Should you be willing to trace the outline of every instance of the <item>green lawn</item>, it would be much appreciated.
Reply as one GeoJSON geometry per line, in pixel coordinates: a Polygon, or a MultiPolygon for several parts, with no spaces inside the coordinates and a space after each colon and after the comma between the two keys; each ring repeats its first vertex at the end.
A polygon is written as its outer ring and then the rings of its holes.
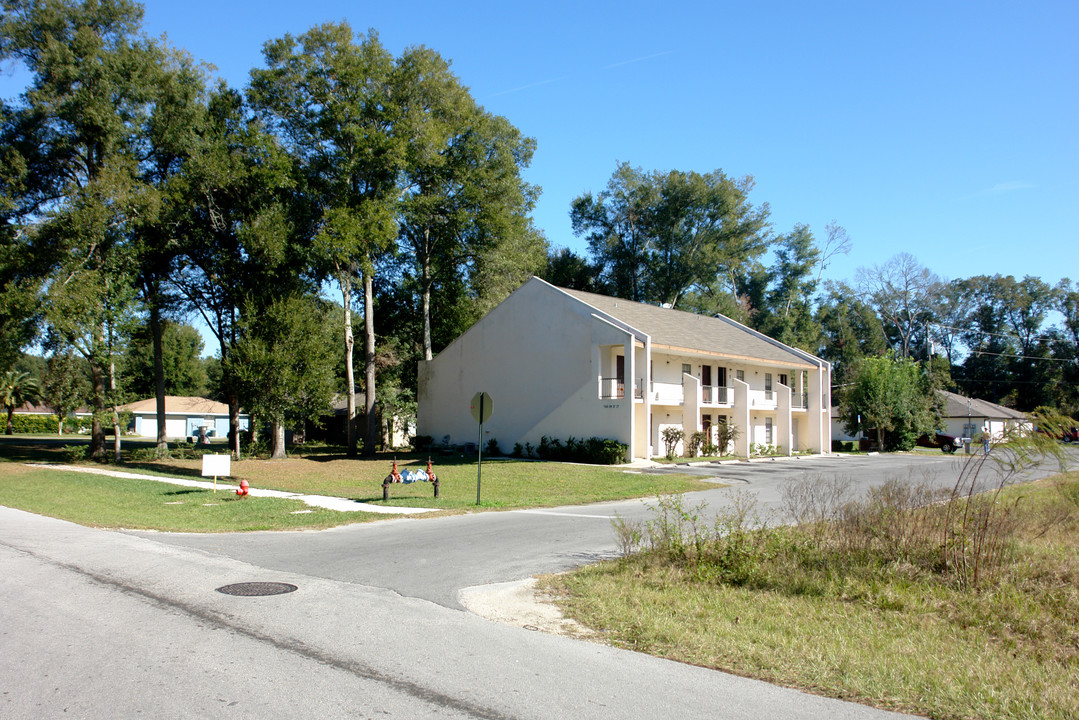
{"type": "MultiPolygon", "coordinates": [[[[65,463],[67,452],[50,438],[0,438],[0,504],[96,526],[144,528],[179,531],[215,532],[267,529],[318,528],[388,517],[365,513],[344,513],[310,508],[298,502],[254,497],[240,501],[229,491],[210,492],[152,482],[32,468],[25,463],[65,463]]],[[[433,468],[440,479],[440,498],[435,500],[430,483],[392,484],[389,505],[438,508],[453,512],[567,505],[624,499],[715,487],[686,476],[665,476],[628,472],[619,468],[496,459],[482,461],[481,505],[476,507],[477,469],[475,457],[432,456],[433,468]]],[[[374,460],[346,459],[339,449],[313,448],[280,461],[254,458],[231,462],[232,476],[220,482],[237,483],[245,478],[252,487],[340,497],[382,505],[382,482],[396,458],[399,470],[426,467],[427,456],[384,454],[374,460]]],[[[141,445],[125,442],[127,461],[118,465],[81,464],[138,473],[201,479],[201,459],[187,449],[168,461],[136,461],[141,445]]]]}
{"type": "Polygon", "coordinates": [[[217,492],[157,482],[58,470],[40,469],[4,462],[0,467],[0,504],[89,526],[185,532],[224,532],[321,528],[382,518],[369,513],[345,513],[310,507],[300,501],[271,498],[238,498],[231,489],[220,488],[217,492]]]}

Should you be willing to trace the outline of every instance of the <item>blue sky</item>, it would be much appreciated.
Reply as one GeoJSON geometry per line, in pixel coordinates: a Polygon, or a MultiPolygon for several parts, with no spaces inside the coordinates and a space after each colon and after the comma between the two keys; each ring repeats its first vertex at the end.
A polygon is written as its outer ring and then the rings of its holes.
{"type": "MultiPolygon", "coordinates": [[[[753,203],[770,203],[775,232],[806,222],[820,239],[833,218],[848,230],[854,250],[833,262],[825,277],[853,280],[857,268],[882,264],[898,252],[907,252],[945,279],[982,274],[1037,275],[1051,284],[1079,272],[1079,2],[806,3],[794,2],[587,3],[558,1],[521,5],[510,2],[227,2],[152,0],[146,3],[145,29],[217,67],[217,74],[236,87],[245,86],[251,68],[261,66],[263,42],[325,22],[347,20],[358,33],[374,28],[392,53],[421,43],[442,53],[478,102],[537,139],[538,148],[526,178],[544,189],[533,217],[552,244],[584,252],[584,242],[572,234],[567,211],[574,196],[602,189],[620,160],[647,170],[723,170],[730,176],[754,175],[753,203]]],[[[0,94],[10,100],[18,90],[18,76],[0,77],[0,94]]]]}

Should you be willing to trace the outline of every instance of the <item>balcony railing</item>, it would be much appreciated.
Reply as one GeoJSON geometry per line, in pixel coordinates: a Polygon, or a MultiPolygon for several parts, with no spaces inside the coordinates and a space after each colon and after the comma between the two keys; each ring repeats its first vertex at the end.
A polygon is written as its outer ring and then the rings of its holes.
{"type": "Polygon", "coordinates": [[[599,379],[600,387],[599,395],[600,399],[619,399],[624,398],[625,394],[624,380],[620,378],[601,378],[599,379]]]}
{"type": "Polygon", "coordinates": [[[729,404],[728,394],[729,388],[722,386],[702,386],[702,404],[715,404],[724,405],[729,404]]]}
{"type": "MultiPolygon", "coordinates": [[[[605,378],[599,377],[599,395],[600,399],[621,399],[625,397],[625,383],[623,378],[605,378]]],[[[643,380],[638,379],[634,387],[634,397],[638,399],[643,399],[643,380]]]]}
{"type": "Polygon", "coordinates": [[[794,409],[807,409],[808,405],[808,393],[792,393],[791,400],[791,407],[794,409]]]}

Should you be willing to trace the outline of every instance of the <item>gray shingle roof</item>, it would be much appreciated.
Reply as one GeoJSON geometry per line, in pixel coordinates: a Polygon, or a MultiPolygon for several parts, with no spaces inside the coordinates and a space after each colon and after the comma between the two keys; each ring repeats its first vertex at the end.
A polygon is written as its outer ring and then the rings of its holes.
{"type": "Polygon", "coordinates": [[[780,343],[763,338],[744,326],[724,316],[713,317],[575,290],[558,288],[564,292],[600,311],[614,317],[651,337],[653,345],[707,353],[734,359],[765,360],[792,367],[813,367],[797,351],[780,343]]]}
{"type": "Polygon", "coordinates": [[[940,390],[940,393],[946,401],[946,407],[944,413],[945,417],[966,417],[968,413],[968,400],[969,404],[969,415],[973,417],[980,417],[998,419],[1022,419],[1026,417],[1024,413],[984,400],[969,398],[947,391],[940,390]]]}

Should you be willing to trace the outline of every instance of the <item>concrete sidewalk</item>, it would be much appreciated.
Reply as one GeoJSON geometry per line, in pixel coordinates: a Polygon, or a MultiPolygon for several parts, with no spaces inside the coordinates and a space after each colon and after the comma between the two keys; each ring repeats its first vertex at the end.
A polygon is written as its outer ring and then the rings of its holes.
{"type": "MultiPolygon", "coordinates": [[[[268,497],[299,500],[310,506],[345,512],[364,512],[401,515],[437,512],[438,508],[421,508],[385,506],[359,502],[345,498],[316,495],[307,495],[282,491],[249,487],[249,495],[256,497],[268,497]]],[[[179,478],[141,474],[99,468],[77,467],[49,464],[29,464],[34,467],[73,472],[79,472],[133,479],[148,480],[170,484],[205,489],[213,489],[216,485],[210,481],[199,481],[179,478]]],[[[237,485],[218,482],[215,487],[232,492],[236,489],[237,485]]]]}

